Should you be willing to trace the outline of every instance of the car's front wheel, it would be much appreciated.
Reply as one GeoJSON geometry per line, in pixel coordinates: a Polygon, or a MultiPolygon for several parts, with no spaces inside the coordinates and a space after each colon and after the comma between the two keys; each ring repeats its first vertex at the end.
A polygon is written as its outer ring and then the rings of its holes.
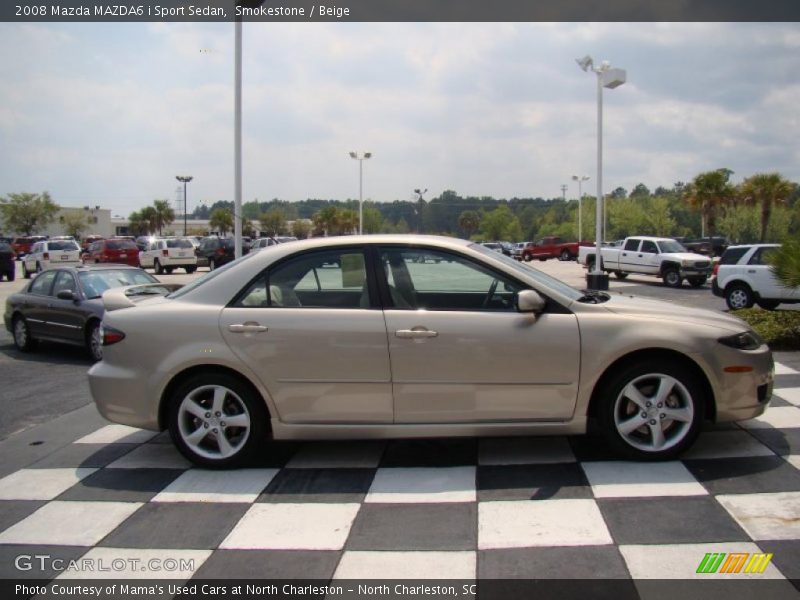
{"type": "Polygon", "coordinates": [[[561,254],[560,256],[560,260],[564,261],[568,261],[572,258],[570,253],[569,250],[564,249],[561,254]]]}
{"type": "Polygon", "coordinates": [[[707,276],[698,276],[696,277],[689,277],[687,280],[692,288],[697,288],[702,287],[707,281],[707,276]]]}
{"type": "Polygon", "coordinates": [[[155,274],[160,275],[164,273],[164,269],[159,260],[155,258],[154,263],[154,268],[155,274]]]}
{"type": "Polygon", "coordinates": [[[676,288],[681,287],[682,281],[680,274],[677,269],[673,268],[667,268],[663,273],[662,279],[664,284],[669,287],[676,288]]]}
{"type": "Polygon", "coordinates": [[[704,399],[703,388],[691,371],[683,366],[650,360],[621,370],[611,377],[603,389],[599,390],[601,403],[598,413],[598,422],[609,444],[620,454],[636,460],[664,460],[674,458],[691,445],[698,435],[704,412],[704,399]]]}
{"type": "Polygon", "coordinates": [[[30,329],[26,319],[23,316],[19,315],[13,319],[13,337],[14,343],[17,349],[23,352],[28,352],[34,349],[36,342],[30,335],[30,329]]]}
{"type": "Polygon", "coordinates": [[[168,426],[172,440],[183,455],[197,465],[208,468],[228,468],[240,466],[258,450],[266,438],[268,427],[268,415],[263,401],[250,385],[232,375],[222,373],[196,374],[178,387],[170,399],[168,426]]]}
{"type": "Polygon", "coordinates": [[[92,359],[96,362],[102,360],[102,346],[101,325],[100,321],[93,320],[87,329],[86,334],[86,347],[92,359]]]}

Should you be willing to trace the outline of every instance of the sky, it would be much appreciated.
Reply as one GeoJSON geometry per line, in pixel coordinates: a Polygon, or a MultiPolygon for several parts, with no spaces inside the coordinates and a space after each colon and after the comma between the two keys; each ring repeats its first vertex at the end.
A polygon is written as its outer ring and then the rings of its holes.
{"type": "MultiPolygon", "coordinates": [[[[644,182],[651,189],[689,180],[699,172],[722,167],[733,169],[735,182],[758,172],[775,171],[800,182],[800,28],[790,23],[554,23],[246,23],[243,28],[243,199],[358,198],[358,163],[348,157],[349,150],[374,153],[363,165],[364,200],[414,200],[414,188],[427,189],[427,200],[450,188],[462,196],[559,197],[564,183],[568,199],[579,195],[571,175],[588,175],[583,192],[596,194],[596,79],[576,66],[575,59],[587,55],[627,70],[627,83],[604,93],[604,192],[644,182]]],[[[124,217],[158,198],[176,200],[177,175],[193,175],[188,191],[188,208],[233,198],[234,25],[230,23],[26,23],[0,25],[0,193],[48,191],[61,206],[98,205],[124,217]]]]}

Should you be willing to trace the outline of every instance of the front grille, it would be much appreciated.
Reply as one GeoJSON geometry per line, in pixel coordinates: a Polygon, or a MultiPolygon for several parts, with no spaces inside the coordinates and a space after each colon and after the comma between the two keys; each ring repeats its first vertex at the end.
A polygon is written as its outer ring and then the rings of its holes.
{"type": "Polygon", "coordinates": [[[696,261],[694,264],[695,268],[700,269],[705,269],[710,267],[710,261],[696,261]]]}

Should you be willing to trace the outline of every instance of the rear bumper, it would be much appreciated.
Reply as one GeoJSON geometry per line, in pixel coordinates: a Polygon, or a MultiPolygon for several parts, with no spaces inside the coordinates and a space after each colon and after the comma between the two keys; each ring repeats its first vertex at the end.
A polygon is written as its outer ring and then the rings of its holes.
{"type": "Polygon", "coordinates": [[[712,292],[715,296],[720,297],[724,297],[723,290],[719,287],[718,282],[716,277],[715,276],[712,280],[712,292]]]}

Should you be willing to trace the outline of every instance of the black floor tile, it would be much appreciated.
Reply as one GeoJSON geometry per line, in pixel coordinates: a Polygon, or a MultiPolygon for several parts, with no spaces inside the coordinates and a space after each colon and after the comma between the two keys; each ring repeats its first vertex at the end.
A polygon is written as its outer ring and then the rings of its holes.
{"type": "Polygon", "coordinates": [[[81,557],[91,548],[67,546],[0,545],[0,579],[33,579],[46,580],[57,576],[69,566],[69,561],[81,557]]]}
{"type": "Polygon", "coordinates": [[[531,500],[581,498],[592,498],[591,488],[580,465],[571,463],[564,464],[479,466],[477,470],[478,501],[505,500],[531,500]]]}
{"type": "Polygon", "coordinates": [[[328,580],[332,577],[342,554],[337,551],[243,550],[215,550],[194,575],[193,579],[287,579],[328,580]]]}
{"type": "Polygon", "coordinates": [[[767,456],[765,457],[750,457],[723,459],[684,460],[683,463],[699,482],[712,494],[738,494],[800,491],[800,471],[778,456],[767,456]]]}
{"type": "Polygon", "coordinates": [[[454,439],[440,439],[396,440],[388,443],[381,462],[380,467],[443,467],[476,465],[478,447],[476,438],[458,438],[454,439]]]}
{"type": "Polygon", "coordinates": [[[120,443],[118,444],[71,444],[47,456],[27,468],[102,468],[139,446],[135,444],[120,443]]]}
{"type": "Polygon", "coordinates": [[[105,468],[95,472],[74,485],[59,496],[56,500],[147,502],[169,485],[173,481],[183,473],[174,469],[115,469],[105,468]]]}
{"type": "Polygon", "coordinates": [[[256,501],[261,502],[315,502],[338,503],[361,502],[370,488],[376,469],[358,469],[284,469],[280,471],[256,501]]]}

